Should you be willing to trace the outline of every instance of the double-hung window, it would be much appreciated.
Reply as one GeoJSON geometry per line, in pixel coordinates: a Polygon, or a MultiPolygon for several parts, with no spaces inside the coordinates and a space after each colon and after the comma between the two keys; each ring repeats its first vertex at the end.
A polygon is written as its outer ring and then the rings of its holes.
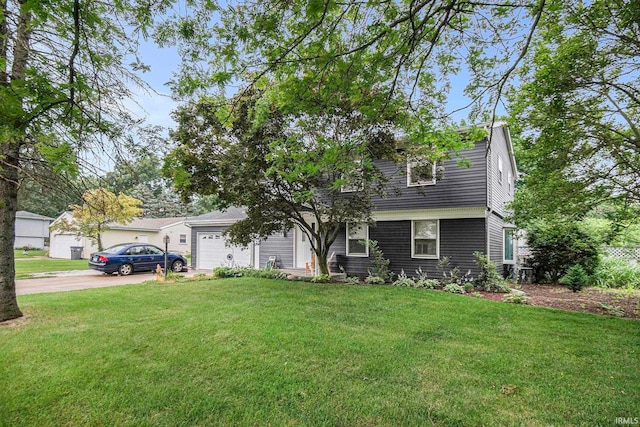
{"type": "Polygon", "coordinates": [[[347,246],[347,256],[368,257],[369,253],[368,242],[368,223],[349,223],[346,228],[347,246]]]}
{"type": "Polygon", "coordinates": [[[439,256],[439,224],[438,220],[416,220],[412,222],[412,258],[430,258],[437,259],[439,256]]]}
{"type": "Polygon", "coordinates": [[[415,160],[407,162],[407,186],[413,186],[436,185],[436,162],[432,162],[427,160],[415,160]]]}
{"type": "Polygon", "coordinates": [[[179,237],[179,244],[186,244],[187,242],[187,235],[185,234],[180,234],[179,237]]]}
{"type": "Polygon", "coordinates": [[[498,161],[498,181],[501,185],[503,181],[503,164],[502,157],[500,157],[499,154],[497,159],[498,161]]]}

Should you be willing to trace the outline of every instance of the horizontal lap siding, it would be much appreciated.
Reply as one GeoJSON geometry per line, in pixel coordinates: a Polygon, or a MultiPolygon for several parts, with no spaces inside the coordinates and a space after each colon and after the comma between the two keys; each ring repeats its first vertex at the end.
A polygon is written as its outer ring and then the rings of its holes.
{"type": "Polygon", "coordinates": [[[374,203],[374,211],[396,210],[400,207],[404,210],[487,206],[486,165],[486,142],[478,142],[473,149],[463,151],[463,156],[472,163],[469,168],[459,166],[456,160],[448,160],[443,163],[445,176],[433,185],[407,187],[406,165],[401,167],[389,161],[381,161],[376,164],[390,179],[387,185],[387,197],[383,199],[375,198],[374,203]]]}
{"type": "MultiPolygon", "coordinates": [[[[411,221],[384,221],[370,227],[369,234],[371,240],[377,240],[380,248],[383,252],[385,257],[390,260],[390,269],[398,275],[403,269],[408,276],[415,276],[415,272],[419,267],[432,278],[438,278],[441,274],[437,269],[438,259],[411,259],[411,221]]],[[[477,275],[477,268],[474,262],[473,251],[484,252],[486,248],[484,218],[477,219],[464,219],[440,220],[440,257],[446,256],[450,257],[452,266],[458,266],[463,274],[470,269],[473,275],[477,275]]],[[[331,247],[338,255],[336,260],[350,275],[366,276],[371,266],[370,258],[356,257],[347,257],[344,250],[345,242],[345,234],[341,231],[340,242],[331,247]],[[338,252],[337,247],[343,249],[338,252]]]]}
{"type": "Polygon", "coordinates": [[[271,256],[276,256],[278,268],[292,268],[294,264],[294,233],[292,229],[286,236],[282,233],[277,233],[260,242],[259,258],[259,263],[260,267],[264,267],[271,256]]]}
{"type": "Polygon", "coordinates": [[[490,259],[492,261],[496,264],[498,272],[503,273],[503,227],[505,221],[493,213],[489,217],[489,237],[490,259]]]}

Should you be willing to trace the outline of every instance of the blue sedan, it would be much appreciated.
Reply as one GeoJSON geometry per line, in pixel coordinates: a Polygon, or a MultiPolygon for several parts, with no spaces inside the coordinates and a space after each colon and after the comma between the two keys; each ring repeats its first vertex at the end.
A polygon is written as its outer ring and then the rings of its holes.
{"type": "MultiPolygon", "coordinates": [[[[129,243],[116,245],[99,252],[92,254],[89,261],[89,268],[109,274],[116,272],[120,275],[126,276],[134,272],[145,271],[152,271],[156,269],[159,264],[161,268],[165,267],[164,262],[165,252],[156,246],[144,243],[129,243]]],[[[187,269],[187,260],[183,256],[169,252],[167,255],[167,263],[170,269],[175,272],[180,272],[187,269]]]]}

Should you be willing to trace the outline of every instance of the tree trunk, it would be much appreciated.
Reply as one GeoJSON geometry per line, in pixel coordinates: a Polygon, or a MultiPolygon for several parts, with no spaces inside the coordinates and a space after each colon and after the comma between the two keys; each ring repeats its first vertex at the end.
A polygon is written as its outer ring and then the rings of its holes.
{"type": "Polygon", "coordinates": [[[0,322],[21,317],[22,314],[18,307],[15,289],[15,265],[14,252],[15,230],[15,220],[17,208],[18,186],[18,166],[19,142],[3,141],[0,144],[0,158],[2,162],[0,166],[0,322]]]}

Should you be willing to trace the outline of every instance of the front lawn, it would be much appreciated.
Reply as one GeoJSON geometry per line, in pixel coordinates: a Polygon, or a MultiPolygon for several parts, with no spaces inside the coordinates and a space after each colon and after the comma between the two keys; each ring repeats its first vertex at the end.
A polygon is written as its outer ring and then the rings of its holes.
{"type": "Polygon", "coordinates": [[[350,426],[407,425],[478,426],[615,425],[617,417],[640,417],[640,321],[508,304],[419,289],[315,284],[248,278],[170,284],[149,284],[19,297],[19,302],[28,319],[0,327],[0,425],[154,425],[341,425],[350,426]]]}
{"type": "Polygon", "coordinates": [[[47,256],[48,251],[42,250],[32,250],[26,251],[19,249],[15,249],[14,252],[14,257],[17,259],[22,258],[26,258],[43,257],[47,256]]]}
{"type": "Polygon", "coordinates": [[[77,270],[88,270],[88,260],[82,260],[54,259],[48,258],[35,258],[31,259],[15,259],[16,279],[23,279],[33,277],[33,273],[42,273],[77,270]]]}

